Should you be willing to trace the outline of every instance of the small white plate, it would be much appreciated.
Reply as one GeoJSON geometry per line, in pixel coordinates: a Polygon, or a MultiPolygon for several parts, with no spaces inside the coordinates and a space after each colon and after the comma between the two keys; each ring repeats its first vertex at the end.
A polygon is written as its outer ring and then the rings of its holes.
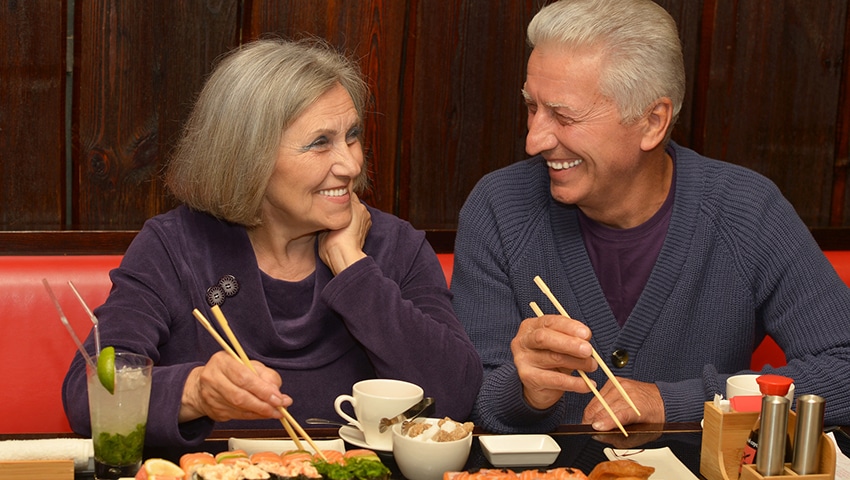
{"type": "Polygon", "coordinates": [[[550,435],[526,434],[520,435],[485,435],[479,436],[479,441],[486,459],[495,467],[515,467],[548,466],[555,462],[561,450],[557,442],[550,435]]]}
{"type": "Polygon", "coordinates": [[[377,452],[391,452],[391,449],[378,448],[367,443],[362,431],[353,426],[347,425],[340,427],[339,432],[338,432],[341,439],[349,443],[358,447],[371,450],[377,452]]]}
{"type": "MultiPolygon", "coordinates": [[[[243,449],[249,455],[256,453],[269,451],[277,453],[281,453],[296,449],[295,443],[291,440],[255,439],[244,439],[231,437],[228,441],[228,446],[229,450],[243,449]]],[[[319,449],[326,450],[333,450],[345,452],[344,442],[340,439],[332,440],[315,440],[314,442],[319,449]]],[[[306,450],[313,452],[313,448],[305,441],[301,440],[302,447],[306,450]]]]}

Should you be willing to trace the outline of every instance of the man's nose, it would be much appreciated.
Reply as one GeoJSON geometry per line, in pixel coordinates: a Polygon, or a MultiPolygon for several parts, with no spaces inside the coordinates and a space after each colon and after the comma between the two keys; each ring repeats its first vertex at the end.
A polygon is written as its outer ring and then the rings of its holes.
{"type": "Polygon", "coordinates": [[[558,142],[556,135],[555,137],[553,122],[551,118],[547,117],[544,113],[539,112],[533,115],[529,115],[528,126],[528,132],[526,138],[526,151],[529,155],[533,156],[552,149],[556,147],[558,142]]]}

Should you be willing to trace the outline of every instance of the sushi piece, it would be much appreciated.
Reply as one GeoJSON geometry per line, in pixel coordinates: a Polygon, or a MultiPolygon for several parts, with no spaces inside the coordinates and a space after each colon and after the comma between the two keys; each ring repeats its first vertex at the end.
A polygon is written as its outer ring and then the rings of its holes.
{"type": "Polygon", "coordinates": [[[223,464],[230,464],[242,459],[248,460],[249,456],[245,450],[237,449],[239,450],[234,450],[221,452],[215,456],[216,463],[223,464]]]}
{"type": "Polygon", "coordinates": [[[344,458],[370,458],[374,460],[379,460],[377,453],[371,450],[367,449],[353,449],[347,450],[344,454],[344,458]]]}
{"type": "Polygon", "coordinates": [[[211,454],[206,452],[199,452],[197,453],[192,453],[184,454],[180,459],[180,467],[185,473],[186,479],[192,479],[195,471],[202,465],[216,465],[215,457],[211,454]]]}
{"type": "Polygon", "coordinates": [[[322,450],[320,455],[319,453],[315,453],[312,457],[314,461],[319,461],[323,460],[332,463],[343,464],[345,460],[344,453],[337,450],[322,450]]]}
{"type": "Polygon", "coordinates": [[[455,472],[444,472],[443,480],[587,480],[587,478],[581,470],[575,468],[565,467],[560,467],[553,469],[531,469],[518,472],[508,469],[500,469],[494,468],[455,472]]]}
{"type": "Polygon", "coordinates": [[[190,480],[279,480],[279,478],[255,465],[251,464],[249,459],[241,458],[228,463],[220,463],[213,465],[202,465],[194,471],[190,480]]]}
{"type": "Polygon", "coordinates": [[[265,462],[281,464],[282,463],[282,459],[280,455],[274,452],[268,451],[258,452],[249,456],[251,463],[256,464],[265,462]]]}
{"type": "Polygon", "coordinates": [[[214,456],[208,453],[185,454],[180,461],[181,466],[186,472],[186,480],[323,480],[389,480],[391,473],[373,450],[359,449],[343,453],[329,450],[322,451],[325,457],[303,450],[286,451],[279,455],[273,452],[261,452],[248,456],[246,452],[239,450],[223,452],[214,456]]]}

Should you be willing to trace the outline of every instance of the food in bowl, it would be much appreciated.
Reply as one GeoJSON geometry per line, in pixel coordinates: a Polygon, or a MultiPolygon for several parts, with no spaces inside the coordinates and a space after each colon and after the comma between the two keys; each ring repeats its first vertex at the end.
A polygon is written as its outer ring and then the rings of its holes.
{"type": "Polygon", "coordinates": [[[393,425],[393,456],[403,476],[409,480],[442,480],[444,472],[462,469],[467,461],[472,443],[472,424],[467,425],[443,418],[416,419],[411,429],[407,429],[402,433],[404,424],[393,425]],[[448,435],[461,437],[455,440],[445,440],[448,435]]]}
{"type": "Polygon", "coordinates": [[[448,417],[444,417],[435,423],[427,422],[412,422],[401,427],[402,435],[423,440],[438,442],[448,442],[463,439],[472,432],[475,425],[471,422],[462,423],[455,421],[448,417]]]}

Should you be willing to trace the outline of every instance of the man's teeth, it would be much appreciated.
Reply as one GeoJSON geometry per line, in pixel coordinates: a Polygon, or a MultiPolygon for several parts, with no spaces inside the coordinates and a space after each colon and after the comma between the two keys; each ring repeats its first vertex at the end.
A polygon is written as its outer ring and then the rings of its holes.
{"type": "Polygon", "coordinates": [[[568,169],[577,166],[583,162],[580,158],[571,162],[559,162],[547,161],[547,166],[552,169],[559,170],[568,169]]]}
{"type": "Polygon", "coordinates": [[[323,190],[319,191],[319,194],[327,196],[336,197],[342,196],[346,194],[349,190],[346,188],[338,188],[340,189],[335,189],[323,190]]]}

